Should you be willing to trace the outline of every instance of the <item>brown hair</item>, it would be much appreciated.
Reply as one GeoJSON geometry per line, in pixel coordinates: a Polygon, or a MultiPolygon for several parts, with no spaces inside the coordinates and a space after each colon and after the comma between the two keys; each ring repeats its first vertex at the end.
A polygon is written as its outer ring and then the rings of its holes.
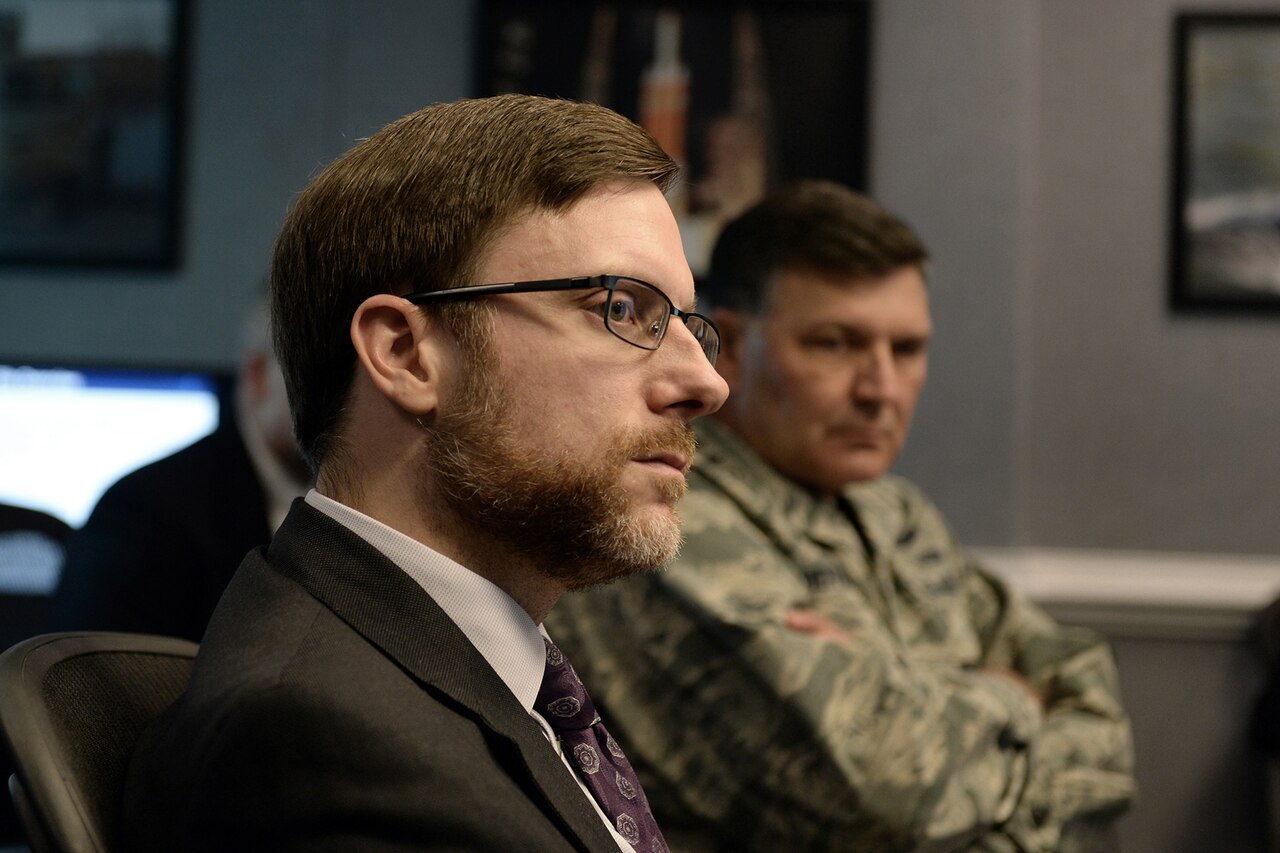
{"type": "Polygon", "coordinates": [[[858,279],[879,279],[905,266],[925,266],[929,253],[911,227],[866,196],[834,182],[811,180],[793,183],[774,191],[725,227],[713,251],[708,276],[698,294],[716,307],[756,314],[766,307],[774,274],[783,269],[858,279]]]}
{"type": "MultiPolygon", "coordinates": [[[[563,210],[599,184],[614,180],[648,181],[665,191],[677,176],[677,166],[646,132],[620,115],[596,105],[522,95],[505,95],[433,105],[393,122],[334,161],[303,190],[287,216],[275,245],[271,280],[274,339],[292,409],[296,439],[311,468],[316,471],[333,448],[356,360],[348,329],[355,309],[370,295],[450,288],[468,283],[488,242],[504,227],[531,210],[563,210]]],[[[483,309],[473,302],[432,307],[455,336],[485,334],[483,309]]]]}

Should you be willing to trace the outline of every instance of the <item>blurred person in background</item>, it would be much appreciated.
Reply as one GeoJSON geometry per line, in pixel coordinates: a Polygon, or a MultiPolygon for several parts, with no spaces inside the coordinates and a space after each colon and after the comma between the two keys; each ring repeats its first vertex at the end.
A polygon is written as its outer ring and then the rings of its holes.
{"type": "Polygon", "coordinates": [[[126,475],[103,494],[84,526],[72,535],[53,603],[50,630],[112,630],[169,635],[200,641],[214,608],[236,567],[249,551],[268,542],[286,514],[291,501],[305,492],[311,477],[294,441],[283,380],[270,343],[267,306],[263,299],[246,318],[243,355],[237,371],[232,411],[223,411],[217,430],[190,446],[126,475]]]}
{"type": "Polygon", "coordinates": [[[723,409],[697,425],[700,450],[680,509],[686,540],[679,558],[664,571],[565,597],[547,621],[629,751],[674,848],[683,851],[1091,851],[1110,843],[1113,822],[1133,796],[1131,735],[1110,650],[1088,630],[1063,627],[965,554],[928,498],[911,482],[889,473],[903,446],[925,378],[932,326],[925,277],[927,252],[911,228],[866,197],[831,182],[803,182],[780,189],[728,225],[713,251],[710,273],[700,292],[723,336],[718,368],[732,391],[723,409]]]}

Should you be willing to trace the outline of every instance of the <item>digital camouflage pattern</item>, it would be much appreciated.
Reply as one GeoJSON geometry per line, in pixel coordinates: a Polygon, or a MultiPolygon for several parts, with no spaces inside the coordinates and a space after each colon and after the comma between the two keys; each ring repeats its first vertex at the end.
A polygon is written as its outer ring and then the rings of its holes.
{"type": "Polygon", "coordinates": [[[1049,851],[1094,849],[1133,796],[1131,737],[1109,649],[1092,631],[1063,627],[964,556],[934,506],[909,481],[893,476],[851,487],[839,499],[820,500],[777,474],[721,426],[702,421],[698,459],[681,509],[687,541],[681,555],[669,569],[563,598],[547,621],[548,630],[570,657],[636,768],[673,851],[1049,851]],[[788,629],[783,620],[795,608],[809,608],[839,625],[849,642],[788,629]],[[1030,693],[996,669],[1015,670],[1047,699],[1044,712],[1030,693]]]}

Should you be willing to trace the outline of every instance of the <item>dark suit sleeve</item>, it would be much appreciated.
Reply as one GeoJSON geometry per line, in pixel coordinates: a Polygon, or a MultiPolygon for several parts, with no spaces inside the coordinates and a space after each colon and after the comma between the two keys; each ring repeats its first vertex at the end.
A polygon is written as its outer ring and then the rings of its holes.
{"type": "MultiPolygon", "coordinates": [[[[238,704],[195,757],[190,791],[131,792],[135,804],[152,797],[157,809],[170,811],[163,819],[152,810],[151,818],[175,831],[175,836],[150,837],[156,826],[147,826],[148,809],[132,809],[131,850],[222,853],[226,851],[371,851],[424,851],[573,850],[560,833],[531,806],[516,817],[509,809],[523,799],[506,774],[495,774],[495,765],[513,767],[503,744],[468,725],[456,729],[457,717],[437,729],[429,712],[417,726],[391,727],[371,721],[369,713],[310,698],[304,688],[276,687],[238,704]],[[422,741],[434,732],[437,747],[424,752],[422,741]],[[484,804],[493,801],[494,814],[484,814],[484,804]],[[452,760],[440,761],[440,752],[448,752],[452,760]]],[[[144,747],[151,758],[177,747],[162,740],[144,747]]]]}
{"type": "MultiPolygon", "coordinates": [[[[405,791],[387,790],[418,775],[407,772],[404,750],[383,732],[376,736],[355,719],[324,711],[278,689],[248,702],[227,719],[202,755],[186,818],[180,825],[179,849],[194,851],[218,851],[249,848],[276,851],[394,851],[427,848],[415,841],[425,834],[438,835],[436,849],[481,849],[478,839],[448,838],[451,833],[420,823],[422,814],[435,811],[428,801],[420,813],[401,810],[391,804],[404,802],[405,791]],[[351,744],[362,744],[362,749],[352,751],[351,744]]],[[[444,779],[428,788],[444,788],[444,779]]]]}

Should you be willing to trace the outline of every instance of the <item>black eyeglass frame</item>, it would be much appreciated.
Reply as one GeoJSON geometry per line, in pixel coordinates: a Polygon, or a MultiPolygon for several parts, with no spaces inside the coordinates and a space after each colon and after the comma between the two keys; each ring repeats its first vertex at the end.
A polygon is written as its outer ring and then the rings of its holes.
{"type": "Polygon", "coordinates": [[[603,274],[599,275],[542,280],[460,286],[433,291],[423,291],[406,294],[401,297],[417,305],[429,303],[506,294],[602,289],[614,294],[619,281],[631,282],[642,286],[659,296],[667,304],[668,312],[662,316],[661,327],[657,332],[652,346],[625,337],[612,327],[607,310],[602,316],[606,329],[617,338],[633,346],[647,350],[657,350],[664,339],[671,315],[680,318],[688,328],[689,318],[700,320],[714,334],[714,349],[708,349],[706,336],[693,335],[713,367],[720,350],[720,334],[718,328],[710,318],[702,314],[678,309],[667,295],[654,285],[631,276],[603,274]]]}

